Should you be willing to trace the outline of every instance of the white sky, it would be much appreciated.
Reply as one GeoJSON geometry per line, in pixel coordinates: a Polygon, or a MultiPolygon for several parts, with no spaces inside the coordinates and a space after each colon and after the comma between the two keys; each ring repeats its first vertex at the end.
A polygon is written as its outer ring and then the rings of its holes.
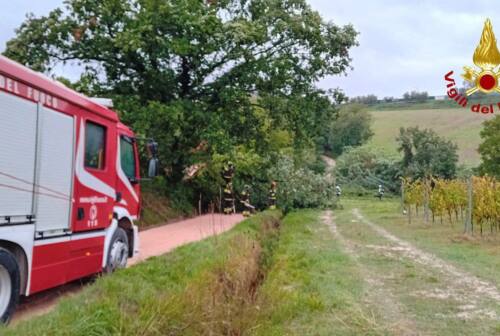
{"type": "MultiPolygon", "coordinates": [[[[379,0],[375,1],[361,0],[308,0],[314,9],[318,10],[325,18],[339,24],[352,23],[359,33],[360,46],[351,51],[354,69],[345,77],[326,78],[319,83],[322,88],[340,87],[350,96],[364,95],[373,93],[380,97],[389,96],[397,97],[410,90],[428,91],[432,95],[441,95],[445,94],[444,74],[453,69],[457,80],[464,65],[472,65],[472,55],[479,40],[485,18],[490,18],[498,37],[500,37],[500,2],[483,0],[468,1],[462,0],[443,0],[439,1],[423,0],[379,0]]],[[[14,29],[20,25],[29,11],[39,15],[45,15],[52,9],[62,4],[62,0],[0,0],[0,51],[4,50],[6,41],[14,36],[14,29]]],[[[76,70],[66,67],[59,70],[64,77],[74,78],[76,70]]]]}

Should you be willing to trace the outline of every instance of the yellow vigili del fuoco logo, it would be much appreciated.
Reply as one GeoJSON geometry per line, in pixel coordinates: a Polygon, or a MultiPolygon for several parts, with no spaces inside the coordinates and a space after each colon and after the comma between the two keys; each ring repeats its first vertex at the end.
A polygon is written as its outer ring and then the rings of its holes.
{"type": "Polygon", "coordinates": [[[498,81],[499,73],[494,70],[500,65],[500,53],[497,47],[496,41],[491,22],[488,18],[485,23],[479,45],[477,47],[473,56],[473,61],[476,66],[480,68],[479,73],[470,67],[465,66],[464,69],[465,72],[462,76],[465,80],[474,86],[465,92],[468,96],[478,91],[481,91],[485,93],[490,93],[495,91],[500,92],[498,81]]]}
{"type": "MultiPolygon", "coordinates": [[[[500,93],[500,69],[498,68],[500,64],[500,52],[499,52],[491,21],[488,18],[485,23],[479,43],[473,55],[473,62],[477,67],[465,66],[462,76],[468,87],[461,89],[457,89],[455,81],[452,77],[453,71],[448,72],[445,76],[448,97],[456,101],[461,106],[465,108],[468,104],[468,97],[473,95],[479,91],[485,94],[500,93]]],[[[471,111],[477,113],[489,114],[494,112],[495,104],[486,104],[476,103],[471,106],[471,111]]],[[[500,101],[495,105],[500,111],[500,101]]]]}

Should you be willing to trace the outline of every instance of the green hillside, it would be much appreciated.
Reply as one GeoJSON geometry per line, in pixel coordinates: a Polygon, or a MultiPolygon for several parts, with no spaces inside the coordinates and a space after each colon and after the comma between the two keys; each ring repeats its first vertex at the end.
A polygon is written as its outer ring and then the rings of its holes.
{"type": "Polygon", "coordinates": [[[455,142],[459,148],[460,163],[463,163],[469,166],[475,166],[479,164],[480,158],[477,149],[481,141],[479,135],[483,121],[490,119],[495,115],[486,115],[476,114],[464,109],[452,108],[448,109],[395,110],[372,111],[373,121],[373,130],[375,134],[367,146],[391,155],[398,155],[395,139],[399,132],[400,127],[418,126],[421,128],[430,128],[436,131],[440,135],[455,142]]]}

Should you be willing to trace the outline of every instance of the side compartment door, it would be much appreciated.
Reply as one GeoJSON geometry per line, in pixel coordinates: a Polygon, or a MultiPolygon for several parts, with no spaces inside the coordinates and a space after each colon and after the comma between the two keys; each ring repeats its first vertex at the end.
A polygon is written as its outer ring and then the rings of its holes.
{"type": "Polygon", "coordinates": [[[72,203],[72,196],[75,126],[74,117],[43,107],[39,105],[37,160],[37,167],[35,177],[35,192],[34,205],[36,217],[35,232],[35,246],[33,252],[33,260],[31,278],[30,292],[33,293],[65,283],[68,279],[66,274],[70,255],[69,244],[70,218],[72,203]]]}
{"type": "Polygon", "coordinates": [[[74,117],[46,108],[42,106],[40,116],[41,120],[39,125],[38,173],[36,177],[36,230],[36,238],[65,234],[70,231],[70,219],[72,200],[75,136],[75,126],[74,117]]]}
{"type": "Polygon", "coordinates": [[[0,92],[0,224],[4,224],[16,222],[26,222],[28,217],[34,216],[33,207],[33,191],[35,168],[35,157],[37,126],[37,104],[4,92],[0,92]]]}

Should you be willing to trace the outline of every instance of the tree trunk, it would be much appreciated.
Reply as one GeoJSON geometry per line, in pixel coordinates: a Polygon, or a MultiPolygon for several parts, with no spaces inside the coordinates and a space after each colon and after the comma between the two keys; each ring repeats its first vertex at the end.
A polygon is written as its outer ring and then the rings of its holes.
{"type": "Polygon", "coordinates": [[[191,67],[187,58],[186,57],[182,57],[181,64],[181,72],[179,76],[179,81],[181,85],[180,97],[182,98],[186,97],[190,93],[191,87],[191,78],[190,73],[191,67]]]}

